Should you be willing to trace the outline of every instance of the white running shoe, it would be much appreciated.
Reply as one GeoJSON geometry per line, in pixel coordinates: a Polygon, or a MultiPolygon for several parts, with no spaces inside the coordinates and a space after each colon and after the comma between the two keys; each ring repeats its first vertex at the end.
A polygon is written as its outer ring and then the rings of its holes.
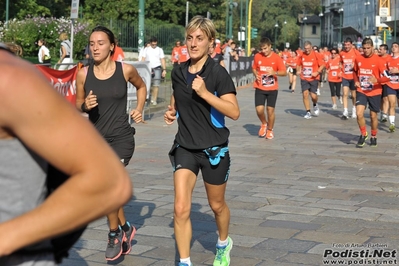
{"type": "Polygon", "coordinates": [[[356,108],[354,106],[352,109],[352,116],[350,116],[354,119],[357,118],[356,112],[356,108]]]}
{"type": "Polygon", "coordinates": [[[309,112],[308,111],[304,117],[306,119],[311,119],[312,117],[311,113],[309,112]]]}
{"type": "Polygon", "coordinates": [[[337,109],[337,105],[335,104],[333,104],[332,107],[333,110],[336,110],[337,109]]]}
{"type": "Polygon", "coordinates": [[[348,111],[346,110],[344,110],[343,114],[343,118],[346,119],[348,119],[349,115],[348,116],[348,111]]]}
{"type": "Polygon", "coordinates": [[[340,97],[339,101],[340,99],[340,103],[342,106],[343,102],[342,97],[340,97]]]}
{"type": "Polygon", "coordinates": [[[313,107],[315,116],[318,116],[320,112],[320,111],[318,107],[318,105],[317,105],[313,107]]]}
{"type": "Polygon", "coordinates": [[[320,95],[320,89],[317,89],[316,93],[319,97],[320,95]]]}

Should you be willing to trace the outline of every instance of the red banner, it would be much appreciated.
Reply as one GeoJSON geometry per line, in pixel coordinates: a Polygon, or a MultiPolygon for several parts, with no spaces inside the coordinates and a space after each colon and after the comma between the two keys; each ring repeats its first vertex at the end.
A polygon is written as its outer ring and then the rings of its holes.
{"type": "Polygon", "coordinates": [[[49,81],[54,88],[70,102],[75,106],[76,98],[76,78],[78,70],[76,66],[69,70],[61,70],[63,71],[53,69],[46,66],[40,65],[35,65],[45,76],[49,81]]]}

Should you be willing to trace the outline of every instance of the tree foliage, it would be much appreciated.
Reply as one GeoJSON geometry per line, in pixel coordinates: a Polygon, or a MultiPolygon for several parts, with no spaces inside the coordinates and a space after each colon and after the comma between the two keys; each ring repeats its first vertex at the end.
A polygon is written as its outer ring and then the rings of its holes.
{"type": "MultiPolygon", "coordinates": [[[[282,46],[285,40],[294,45],[298,43],[299,27],[297,24],[297,16],[302,13],[313,14],[317,14],[321,11],[320,4],[320,0],[253,0],[252,7],[252,27],[258,28],[259,31],[258,36],[268,36],[274,41],[275,32],[277,32],[277,45],[282,46]],[[280,26],[274,27],[276,23],[280,26]]],[[[95,24],[104,24],[104,22],[123,20],[131,23],[138,22],[139,0],[115,0],[111,1],[95,0],[80,0],[80,18],[95,24]]],[[[236,36],[242,19],[245,25],[247,8],[246,5],[250,0],[193,0],[189,1],[188,18],[190,19],[196,15],[207,16],[208,11],[209,12],[219,33],[218,38],[224,38],[226,33],[226,23],[229,10],[227,8],[229,3],[236,3],[235,7],[231,9],[233,16],[233,36],[236,36]],[[242,2],[243,10],[241,8],[242,2]]],[[[13,1],[9,0],[9,19],[17,18],[22,19],[29,15],[33,17],[70,17],[70,10],[71,0],[23,0],[13,1]]],[[[145,0],[145,19],[157,24],[168,23],[184,26],[186,22],[186,0],[145,0]]],[[[5,20],[5,6],[6,0],[0,0],[0,20],[5,20]]]]}

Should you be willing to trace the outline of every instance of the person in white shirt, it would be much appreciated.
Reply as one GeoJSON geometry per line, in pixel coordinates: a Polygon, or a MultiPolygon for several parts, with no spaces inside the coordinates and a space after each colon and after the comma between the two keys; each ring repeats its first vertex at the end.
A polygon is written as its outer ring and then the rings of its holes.
{"type": "Polygon", "coordinates": [[[60,34],[59,39],[61,40],[60,55],[60,59],[58,62],[58,64],[64,64],[66,65],[60,65],[58,69],[59,70],[64,70],[69,69],[70,66],[66,64],[70,63],[73,63],[72,57],[71,46],[72,46],[67,33],[65,33],[65,32],[60,34]]]}
{"type": "Polygon", "coordinates": [[[165,57],[163,49],[157,46],[157,37],[151,37],[150,42],[150,46],[144,49],[143,54],[141,61],[150,61],[150,66],[152,70],[152,85],[150,94],[151,96],[151,105],[157,105],[157,99],[161,78],[165,78],[166,72],[166,64],[165,57]]]}
{"type": "Polygon", "coordinates": [[[43,39],[39,39],[41,40],[38,40],[38,45],[40,48],[38,54],[38,59],[39,63],[44,64],[50,64],[51,62],[51,58],[49,49],[46,47],[46,43],[43,39]]]}

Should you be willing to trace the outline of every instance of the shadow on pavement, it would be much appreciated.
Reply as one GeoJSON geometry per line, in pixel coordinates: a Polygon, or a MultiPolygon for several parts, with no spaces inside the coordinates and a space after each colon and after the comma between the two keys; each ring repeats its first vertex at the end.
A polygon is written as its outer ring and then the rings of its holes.
{"type": "Polygon", "coordinates": [[[258,132],[260,127],[260,125],[248,124],[246,124],[242,126],[247,130],[247,131],[250,135],[254,136],[258,136],[258,132]]]}
{"type": "Polygon", "coordinates": [[[336,138],[343,143],[348,144],[356,144],[358,136],[359,135],[350,134],[337,131],[336,131],[331,130],[327,133],[336,138]]]}

